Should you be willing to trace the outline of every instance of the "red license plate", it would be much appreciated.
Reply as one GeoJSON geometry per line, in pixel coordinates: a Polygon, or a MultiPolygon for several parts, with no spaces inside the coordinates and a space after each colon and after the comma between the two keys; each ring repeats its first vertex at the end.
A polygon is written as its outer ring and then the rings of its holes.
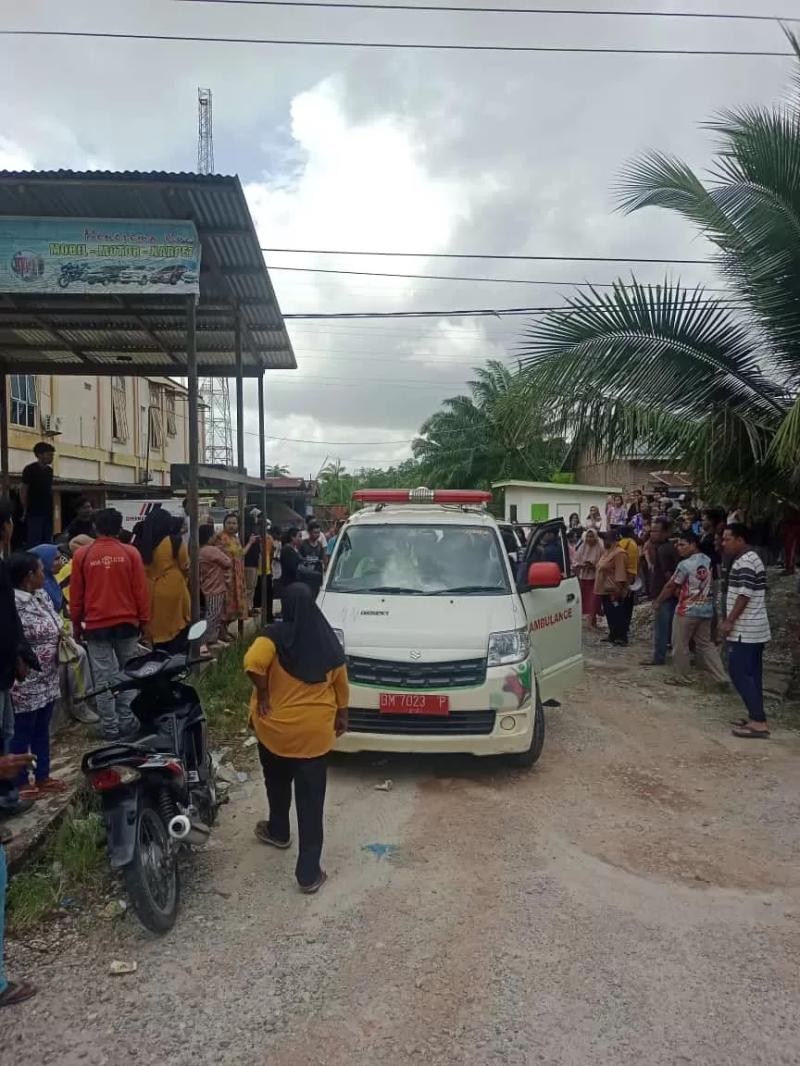
{"type": "Polygon", "coordinates": [[[399,693],[380,693],[380,712],[388,714],[429,715],[439,715],[444,716],[449,714],[449,696],[418,693],[399,693]]]}

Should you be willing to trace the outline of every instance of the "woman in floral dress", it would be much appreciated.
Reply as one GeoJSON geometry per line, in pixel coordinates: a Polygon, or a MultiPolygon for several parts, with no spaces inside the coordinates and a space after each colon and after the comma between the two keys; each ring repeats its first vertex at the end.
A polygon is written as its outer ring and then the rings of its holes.
{"type": "Polygon", "coordinates": [[[11,693],[15,719],[14,734],[9,748],[13,754],[30,753],[36,757],[35,784],[29,784],[27,770],[23,771],[17,781],[20,799],[35,799],[66,789],[65,782],[50,777],[50,743],[49,730],[55,702],[60,696],[60,683],[58,649],[63,628],[62,623],[44,589],[45,573],[41,559],[29,551],[12,554],[7,565],[14,588],[17,612],[26,638],[38,660],[40,669],[30,671],[24,681],[16,681],[11,693]]]}

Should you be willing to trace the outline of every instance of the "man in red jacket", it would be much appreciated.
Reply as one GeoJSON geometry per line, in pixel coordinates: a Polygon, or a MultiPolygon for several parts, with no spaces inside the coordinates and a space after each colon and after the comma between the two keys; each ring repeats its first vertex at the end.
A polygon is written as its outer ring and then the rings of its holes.
{"type": "MultiPolygon", "coordinates": [[[[95,516],[95,524],[98,535],[93,544],[82,547],[74,555],[70,584],[70,612],[76,636],[85,639],[96,689],[107,685],[137,652],[140,633],[150,617],[150,595],[142,559],[137,549],[118,541],[123,521],[121,513],[113,509],[104,509],[95,516]]],[[[135,734],[138,727],[131,710],[132,692],[115,696],[110,693],[99,695],[96,702],[101,721],[101,739],[112,741],[135,734]]]]}

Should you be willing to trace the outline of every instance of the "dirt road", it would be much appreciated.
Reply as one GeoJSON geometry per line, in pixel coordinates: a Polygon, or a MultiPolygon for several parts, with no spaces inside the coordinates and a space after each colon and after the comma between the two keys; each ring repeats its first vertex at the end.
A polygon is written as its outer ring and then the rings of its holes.
{"type": "Polygon", "coordinates": [[[548,735],[542,760],[531,774],[471,760],[337,760],[331,775],[326,863],[331,879],[318,897],[302,898],[292,885],[293,856],[264,849],[251,834],[262,807],[261,790],[254,780],[225,808],[211,850],[191,861],[180,924],[166,940],[149,939],[131,919],[93,925],[84,941],[35,958],[23,945],[11,945],[14,970],[35,976],[42,989],[37,1000],[2,1017],[3,1061],[73,1064],[335,1066],[394,1064],[611,1066],[698,1063],[710,1066],[798,1063],[800,1054],[800,739],[780,731],[768,742],[737,742],[726,729],[736,701],[703,694],[693,698],[647,678],[645,689],[634,683],[642,649],[633,647],[614,658],[590,647],[587,680],[561,709],[548,711],[548,735]],[[137,959],[138,974],[114,979],[107,972],[111,958],[137,959]],[[373,790],[387,776],[395,783],[390,793],[373,790]]]}

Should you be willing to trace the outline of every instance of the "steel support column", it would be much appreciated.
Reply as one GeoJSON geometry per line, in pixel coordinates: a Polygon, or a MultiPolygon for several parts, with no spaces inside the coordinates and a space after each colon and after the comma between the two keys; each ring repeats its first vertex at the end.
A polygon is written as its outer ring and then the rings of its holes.
{"type": "Polygon", "coordinates": [[[190,582],[192,621],[200,619],[199,514],[198,490],[199,486],[198,470],[199,460],[199,409],[196,322],[196,296],[187,296],[186,315],[186,330],[187,364],[189,461],[187,504],[187,513],[189,528],[190,582]]]}
{"type": "Polygon", "coordinates": [[[10,492],[9,469],[9,455],[8,424],[9,414],[8,407],[7,376],[3,371],[0,375],[0,492],[3,497],[8,497],[10,492]]]}
{"type": "MultiPolygon", "coordinates": [[[[266,446],[265,423],[265,371],[258,378],[258,420],[260,471],[260,477],[263,483],[266,477],[266,446]]],[[[268,560],[266,550],[266,528],[264,524],[264,535],[262,541],[260,582],[261,586],[261,620],[264,627],[267,623],[267,586],[268,582],[267,569],[268,560]]],[[[262,485],[261,497],[262,524],[267,522],[267,496],[266,485],[262,485]]]]}
{"type": "MultiPolygon", "coordinates": [[[[244,421],[242,333],[241,310],[237,308],[235,323],[236,394],[237,457],[237,464],[240,474],[245,474],[244,421]]],[[[243,482],[239,482],[238,490],[239,535],[244,546],[247,541],[245,516],[246,504],[246,488],[243,482]]],[[[240,639],[243,635],[244,629],[243,619],[238,619],[238,628],[240,639]]],[[[247,603],[247,613],[249,617],[252,608],[252,604],[247,603]]]]}

